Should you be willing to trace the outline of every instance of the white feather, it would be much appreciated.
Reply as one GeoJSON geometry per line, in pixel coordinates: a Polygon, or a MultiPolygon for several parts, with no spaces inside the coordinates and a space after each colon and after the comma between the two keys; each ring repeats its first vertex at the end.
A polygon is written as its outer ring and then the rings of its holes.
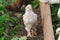
{"type": "Polygon", "coordinates": [[[34,13],[32,9],[31,5],[27,5],[26,8],[25,14],[23,15],[23,19],[25,26],[26,31],[28,32],[28,36],[30,36],[30,31],[33,26],[37,24],[37,14],[34,13]]]}
{"type": "Polygon", "coordinates": [[[60,40],[60,34],[58,38],[57,40],[60,40]]]}
{"type": "Polygon", "coordinates": [[[60,18],[60,7],[58,10],[57,16],[60,18]]]}
{"type": "Polygon", "coordinates": [[[60,31],[60,27],[56,29],[56,34],[58,34],[59,36],[57,40],[60,40],[60,31]]]}

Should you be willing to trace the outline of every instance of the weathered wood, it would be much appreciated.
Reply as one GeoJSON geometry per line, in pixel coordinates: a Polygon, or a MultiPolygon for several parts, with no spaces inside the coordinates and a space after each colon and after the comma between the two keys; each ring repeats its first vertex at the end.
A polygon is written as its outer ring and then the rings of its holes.
{"type": "Polygon", "coordinates": [[[50,6],[46,3],[41,3],[40,1],[40,7],[41,11],[40,9],[41,13],[42,20],[43,28],[44,36],[44,40],[56,40],[54,38],[53,29],[52,25],[51,16],[50,6]]]}

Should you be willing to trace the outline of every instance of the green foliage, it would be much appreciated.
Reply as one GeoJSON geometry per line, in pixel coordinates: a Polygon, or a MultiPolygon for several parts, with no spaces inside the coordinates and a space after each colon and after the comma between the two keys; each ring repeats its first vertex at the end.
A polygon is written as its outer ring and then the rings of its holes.
{"type": "Polygon", "coordinates": [[[21,24],[17,24],[14,29],[17,29],[23,27],[23,25],[21,24]]]}
{"type": "Polygon", "coordinates": [[[15,36],[10,40],[27,40],[27,37],[25,36],[19,38],[16,36],[15,36]]]}
{"type": "Polygon", "coordinates": [[[18,19],[16,17],[9,17],[7,14],[4,14],[2,16],[0,16],[0,27],[1,29],[0,29],[0,33],[2,35],[4,31],[4,29],[7,26],[11,28],[10,31],[9,31],[10,35],[14,35],[15,32],[14,30],[17,28],[23,27],[21,24],[17,23],[18,22],[18,19]],[[17,23],[17,24],[16,23],[17,23]],[[16,24],[16,25],[15,25],[16,24]]]}
{"type": "Polygon", "coordinates": [[[2,4],[0,4],[0,10],[4,11],[5,9],[4,5],[2,4]]]}
{"type": "MultiPolygon", "coordinates": [[[[8,27],[12,28],[9,30],[9,33],[10,35],[14,35],[15,31],[14,31],[14,26],[18,27],[17,25],[15,25],[17,23],[19,24],[18,22],[18,19],[16,17],[9,17],[10,16],[5,13],[5,7],[7,5],[6,2],[3,2],[2,0],[0,0],[0,12],[2,15],[0,16],[0,36],[2,36],[4,34],[5,29],[7,25],[8,27]]],[[[9,0],[10,3],[12,0],[9,0]]],[[[8,2],[7,2],[8,3],[8,2]]],[[[20,26],[20,25],[19,26],[20,26]]]]}
{"type": "MultiPolygon", "coordinates": [[[[6,20],[7,16],[6,15],[2,15],[1,17],[0,15],[0,36],[2,36],[5,29],[4,25],[5,26],[4,22],[5,24],[5,21],[8,21],[6,20]]],[[[4,0],[0,0],[0,13],[3,14],[4,14],[5,8],[3,1],[4,0]]],[[[0,39],[3,40],[3,38],[0,39]]]]}
{"type": "Polygon", "coordinates": [[[5,15],[0,16],[0,24],[4,24],[3,23],[8,21],[9,19],[8,15],[4,14],[5,15]]]}
{"type": "Polygon", "coordinates": [[[0,14],[4,14],[4,11],[2,10],[0,10],[0,14]]]}
{"type": "Polygon", "coordinates": [[[27,40],[27,37],[25,36],[19,38],[16,36],[15,36],[10,40],[27,40]]]}
{"type": "Polygon", "coordinates": [[[38,8],[39,4],[39,0],[34,0],[31,4],[33,8],[34,9],[38,8]]]}
{"type": "Polygon", "coordinates": [[[7,40],[7,38],[6,38],[2,36],[1,38],[0,36],[0,40],[7,40]]]}
{"type": "Polygon", "coordinates": [[[10,19],[10,17],[7,14],[3,14],[2,16],[0,16],[0,27],[1,29],[0,29],[0,32],[1,34],[4,32],[4,29],[6,26],[10,26],[13,25],[13,23],[17,22],[18,19],[14,17],[12,17],[13,19],[10,19]],[[11,20],[14,20],[11,22],[11,20]],[[15,19],[17,19],[15,20],[15,19]],[[12,22],[14,22],[12,23],[12,22]],[[14,18],[15,18],[15,19],[14,18]]]}
{"type": "Polygon", "coordinates": [[[8,25],[5,23],[8,23],[8,16],[7,15],[4,15],[0,16],[0,36],[3,34],[5,26],[8,25]]]}
{"type": "Polygon", "coordinates": [[[14,37],[10,40],[18,40],[20,38],[16,37],[14,37]]]}
{"type": "Polygon", "coordinates": [[[19,20],[15,17],[10,17],[10,22],[13,22],[11,23],[16,22],[19,20]]]}
{"type": "Polygon", "coordinates": [[[10,4],[14,2],[14,0],[9,0],[7,1],[9,5],[10,4]]]}
{"type": "Polygon", "coordinates": [[[4,3],[3,2],[3,0],[0,0],[0,4],[4,3]]]}
{"type": "MultiPolygon", "coordinates": [[[[60,6],[60,4],[53,4],[55,5],[51,5],[51,13],[52,21],[53,25],[54,33],[55,34],[57,28],[57,24],[60,24],[60,20],[57,16],[57,13],[60,6]]],[[[55,37],[57,37],[56,34],[55,37]]]]}
{"type": "Polygon", "coordinates": [[[25,36],[21,37],[20,36],[19,40],[27,40],[27,37],[25,36]]]}
{"type": "Polygon", "coordinates": [[[56,30],[56,26],[59,22],[60,24],[59,19],[57,16],[57,13],[60,5],[58,4],[54,4],[56,5],[51,5],[51,11],[52,21],[54,28],[53,26],[54,30],[56,30]]]}
{"type": "Polygon", "coordinates": [[[14,36],[15,32],[14,29],[10,29],[9,32],[10,35],[13,36],[14,36]]]}
{"type": "Polygon", "coordinates": [[[0,0],[0,11],[5,11],[5,6],[9,3],[2,1],[4,0],[0,0]]]}
{"type": "Polygon", "coordinates": [[[4,27],[0,27],[0,36],[2,36],[4,31],[4,27]]]}
{"type": "Polygon", "coordinates": [[[4,40],[4,37],[1,37],[0,40],[4,40]]]}

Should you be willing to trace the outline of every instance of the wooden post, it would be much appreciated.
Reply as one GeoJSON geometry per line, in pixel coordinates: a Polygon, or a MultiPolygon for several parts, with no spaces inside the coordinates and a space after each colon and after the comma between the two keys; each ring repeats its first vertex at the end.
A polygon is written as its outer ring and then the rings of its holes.
{"type": "Polygon", "coordinates": [[[44,36],[44,40],[55,40],[54,37],[52,24],[51,17],[51,13],[49,4],[40,2],[40,7],[41,11],[40,9],[41,13],[42,20],[43,28],[44,36]]]}

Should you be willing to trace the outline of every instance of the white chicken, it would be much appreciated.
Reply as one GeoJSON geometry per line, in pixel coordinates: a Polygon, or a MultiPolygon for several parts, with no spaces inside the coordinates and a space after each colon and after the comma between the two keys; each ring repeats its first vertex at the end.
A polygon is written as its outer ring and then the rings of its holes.
{"type": "Polygon", "coordinates": [[[60,7],[57,14],[57,15],[60,19],[60,7]]]}
{"type": "Polygon", "coordinates": [[[56,29],[56,34],[58,34],[59,36],[57,40],[60,40],[60,31],[60,27],[56,29]]]}
{"type": "Polygon", "coordinates": [[[31,5],[30,4],[26,6],[25,10],[25,14],[23,16],[23,20],[25,27],[25,28],[27,32],[27,36],[31,37],[31,32],[30,34],[31,28],[35,25],[37,25],[37,14],[34,13],[31,5]]]}

